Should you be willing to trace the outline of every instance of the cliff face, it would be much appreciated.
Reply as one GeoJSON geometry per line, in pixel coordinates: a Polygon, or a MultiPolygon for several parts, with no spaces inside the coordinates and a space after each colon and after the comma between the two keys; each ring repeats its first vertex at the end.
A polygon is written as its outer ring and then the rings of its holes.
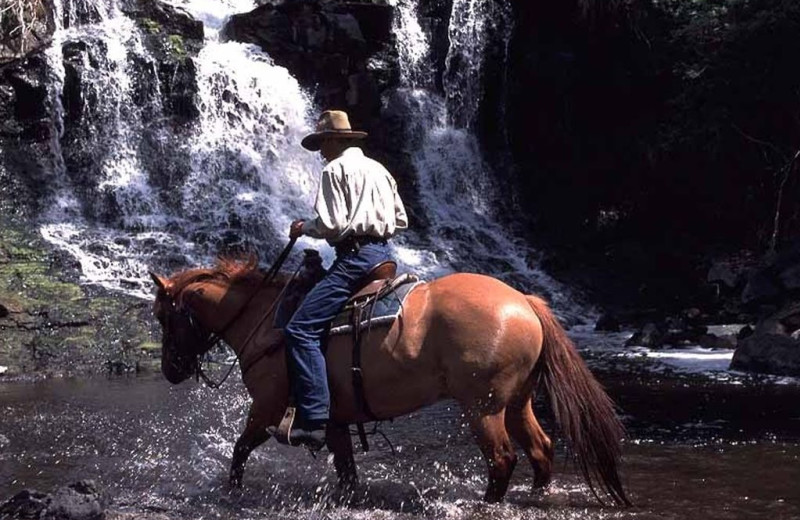
{"type": "MultiPolygon", "coordinates": [[[[800,72],[790,62],[799,49],[800,6],[792,2],[717,2],[691,7],[689,2],[627,3],[597,3],[587,10],[584,2],[532,2],[513,2],[516,31],[510,45],[507,125],[516,185],[538,239],[565,252],[554,267],[609,271],[625,293],[620,297],[646,304],[662,301],[664,292],[686,299],[702,285],[712,256],[747,249],[759,253],[792,241],[800,232],[800,182],[795,155],[800,145],[800,101],[795,94],[800,86],[800,72]],[[648,279],[648,288],[636,287],[635,279],[648,279]]],[[[616,289],[608,286],[599,290],[611,293],[616,289]]]]}

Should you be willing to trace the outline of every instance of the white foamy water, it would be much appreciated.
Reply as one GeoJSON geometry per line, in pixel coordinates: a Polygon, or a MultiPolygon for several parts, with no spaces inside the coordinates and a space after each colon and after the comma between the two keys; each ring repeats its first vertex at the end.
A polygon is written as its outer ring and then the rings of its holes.
{"type": "MultiPolygon", "coordinates": [[[[132,20],[115,10],[97,21],[59,31],[59,41],[81,40],[99,44],[91,50],[103,54],[98,72],[83,88],[99,94],[95,111],[101,117],[86,117],[84,143],[91,148],[94,138],[110,144],[108,152],[93,159],[100,172],[93,197],[119,215],[113,226],[86,217],[86,201],[76,198],[76,191],[88,188],[71,183],[76,172],[59,172],[59,188],[41,230],[43,237],[71,254],[80,262],[83,281],[149,298],[148,269],[155,265],[167,269],[211,261],[218,251],[234,242],[271,253],[270,246],[283,242],[290,221],[307,214],[320,160],[297,145],[309,128],[310,101],[292,76],[254,46],[220,42],[217,34],[227,16],[254,8],[253,2],[174,2],[206,23],[206,44],[195,59],[200,115],[188,138],[177,139],[161,121],[145,121],[136,101],[129,56],[137,56],[139,63],[155,64],[143,46],[141,33],[132,20]],[[186,174],[170,177],[167,195],[153,186],[153,179],[166,174],[148,164],[141,151],[145,128],[162,153],[185,157],[186,174]]],[[[64,87],[60,45],[49,50],[57,78],[56,89],[64,87]]],[[[155,93],[148,100],[150,113],[162,114],[157,80],[155,93]]],[[[63,113],[60,109],[54,124],[63,126],[63,113]]],[[[61,156],[61,149],[54,145],[55,155],[61,156]]],[[[87,213],[102,213],[94,206],[87,213]]]]}

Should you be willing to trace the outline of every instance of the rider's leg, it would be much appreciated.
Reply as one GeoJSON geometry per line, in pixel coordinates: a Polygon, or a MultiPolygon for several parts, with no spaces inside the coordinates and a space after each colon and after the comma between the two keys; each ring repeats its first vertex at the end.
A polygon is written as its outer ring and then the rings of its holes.
{"type": "Polygon", "coordinates": [[[291,431],[290,441],[315,444],[324,440],[324,428],[329,416],[330,401],[325,361],[319,344],[326,328],[350,296],[359,282],[374,265],[389,258],[388,247],[382,244],[367,244],[358,251],[339,256],[325,277],[310,291],[285,328],[289,369],[293,395],[299,418],[299,425],[291,431]]]}

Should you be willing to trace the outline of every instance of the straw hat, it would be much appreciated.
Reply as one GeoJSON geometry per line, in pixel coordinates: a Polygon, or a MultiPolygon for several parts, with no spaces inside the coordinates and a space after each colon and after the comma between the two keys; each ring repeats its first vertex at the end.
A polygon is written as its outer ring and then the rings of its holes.
{"type": "Polygon", "coordinates": [[[333,110],[329,110],[322,113],[317,123],[315,132],[304,137],[301,143],[303,147],[311,151],[319,151],[322,139],[327,138],[352,139],[362,139],[367,137],[367,133],[362,131],[352,131],[347,113],[343,111],[333,110]]]}

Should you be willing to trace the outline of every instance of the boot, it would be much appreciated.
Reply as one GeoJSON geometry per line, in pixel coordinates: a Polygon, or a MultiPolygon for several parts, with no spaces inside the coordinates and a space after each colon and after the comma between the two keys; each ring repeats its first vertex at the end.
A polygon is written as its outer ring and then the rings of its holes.
{"type": "MultiPolygon", "coordinates": [[[[313,451],[318,451],[325,445],[326,437],[326,420],[318,420],[316,421],[299,421],[295,424],[289,424],[283,426],[284,422],[278,427],[271,427],[267,428],[268,433],[274,436],[277,441],[283,444],[287,444],[293,446],[303,446],[313,451]],[[285,428],[288,428],[288,436],[285,435],[285,428]]],[[[285,415],[284,420],[287,420],[285,415]]]]}
{"type": "Polygon", "coordinates": [[[298,424],[297,427],[292,428],[288,437],[289,444],[293,446],[303,446],[313,451],[318,451],[325,445],[326,437],[326,421],[310,421],[298,424]]]}

